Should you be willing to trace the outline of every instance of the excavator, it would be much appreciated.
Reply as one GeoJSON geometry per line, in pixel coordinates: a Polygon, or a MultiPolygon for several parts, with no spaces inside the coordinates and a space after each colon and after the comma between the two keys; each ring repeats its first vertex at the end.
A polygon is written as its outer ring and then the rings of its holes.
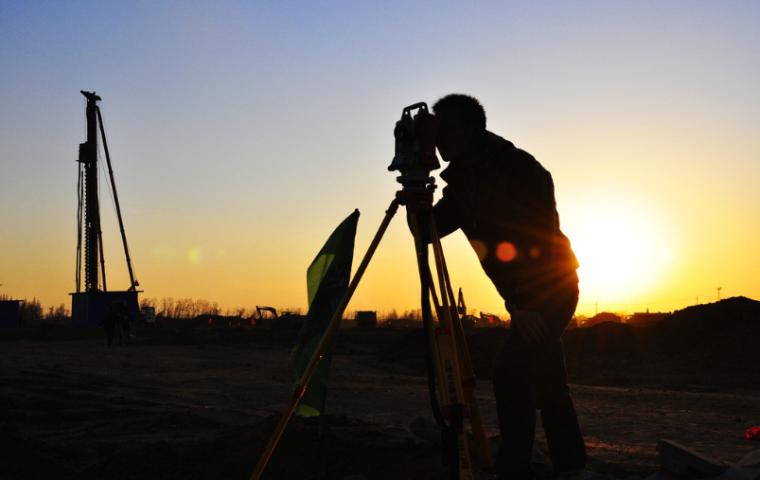
{"type": "Polygon", "coordinates": [[[274,307],[266,306],[258,306],[257,304],[256,308],[257,316],[251,319],[251,324],[254,326],[258,326],[268,328],[272,328],[277,322],[279,318],[277,311],[274,307]]]}
{"type": "Polygon", "coordinates": [[[497,326],[502,323],[498,316],[490,313],[480,312],[480,316],[479,318],[473,315],[468,314],[462,290],[460,287],[458,294],[457,310],[461,317],[462,323],[465,328],[497,326]]]}
{"type": "Polygon", "coordinates": [[[282,312],[280,315],[274,307],[266,306],[256,306],[257,317],[252,318],[252,325],[271,330],[275,330],[279,329],[286,330],[299,330],[303,324],[304,316],[291,312],[282,312]]]}

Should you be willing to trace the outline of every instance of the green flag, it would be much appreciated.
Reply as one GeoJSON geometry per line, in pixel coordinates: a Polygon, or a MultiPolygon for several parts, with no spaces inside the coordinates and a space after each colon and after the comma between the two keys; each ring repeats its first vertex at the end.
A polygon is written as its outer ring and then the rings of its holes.
{"type": "MultiPolygon", "coordinates": [[[[329,324],[349,284],[355,236],[360,211],[356,210],[336,228],[310,265],[307,270],[307,286],[309,309],[292,355],[296,381],[301,377],[329,324]]],[[[307,417],[319,415],[324,409],[332,346],[332,341],[325,350],[324,356],[314,374],[296,413],[307,417]]]]}

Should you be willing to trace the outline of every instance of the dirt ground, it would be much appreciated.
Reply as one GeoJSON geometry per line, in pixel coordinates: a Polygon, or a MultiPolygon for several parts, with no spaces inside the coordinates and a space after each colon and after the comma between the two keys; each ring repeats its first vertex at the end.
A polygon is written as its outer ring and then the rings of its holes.
{"type": "MultiPolygon", "coordinates": [[[[138,341],[127,347],[107,347],[100,337],[77,339],[13,339],[0,342],[0,478],[111,478],[120,479],[135,478],[248,478],[279,413],[291,394],[291,376],[287,341],[249,339],[231,342],[166,341],[159,335],[138,333],[138,341]]],[[[335,354],[325,420],[294,419],[264,478],[446,478],[436,448],[410,434],[407,425],[418,416],[430,416],[425,377],[396,370],[388,360],[378,361],[374,350],[344,334],[335,354]]],[[[571,385],[591,459],[588,467],[601,478],[643,478],[657,469],[655,445],[658,438],[669,438],[726,461],[735,461],[758,444],[743,439],[744,427],[760,422],[760,402],[757,395],[743,391],[700,392],[651,388],[571,385]]],[[[490,381],[479,382],[478,393],[489,434],[498,433],[490,381]]]]}

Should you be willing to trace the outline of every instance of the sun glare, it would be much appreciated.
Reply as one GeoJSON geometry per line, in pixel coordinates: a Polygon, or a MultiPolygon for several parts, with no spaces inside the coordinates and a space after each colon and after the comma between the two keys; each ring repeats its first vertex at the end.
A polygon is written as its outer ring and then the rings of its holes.
{"type": "Polygon", "coordinates": [[[587,206],[567,228],[575,252],[580,263],[579,274],[582,292],[585,296],[603,301],[613,301],[626,300],[660,286],[662,279],[672,258],[672,252],[666,234],[651,212],[643,212],[634,205],[606,202],[587,206]]]}

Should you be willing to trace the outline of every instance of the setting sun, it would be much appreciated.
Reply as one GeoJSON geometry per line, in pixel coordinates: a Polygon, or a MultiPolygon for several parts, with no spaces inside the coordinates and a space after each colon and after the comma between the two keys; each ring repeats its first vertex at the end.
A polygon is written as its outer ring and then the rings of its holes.
{"type": "Polygon", "coordinates": [[[581,288],[592,297],[618,300],[649,291],[658,286],[673,259],[670,240],[655,216],[657,212],[647,212],[635,204],[615,201],[606,201],[587,206],[571,227],[571,240],[580,264],[579,273],[581,288]]]}

